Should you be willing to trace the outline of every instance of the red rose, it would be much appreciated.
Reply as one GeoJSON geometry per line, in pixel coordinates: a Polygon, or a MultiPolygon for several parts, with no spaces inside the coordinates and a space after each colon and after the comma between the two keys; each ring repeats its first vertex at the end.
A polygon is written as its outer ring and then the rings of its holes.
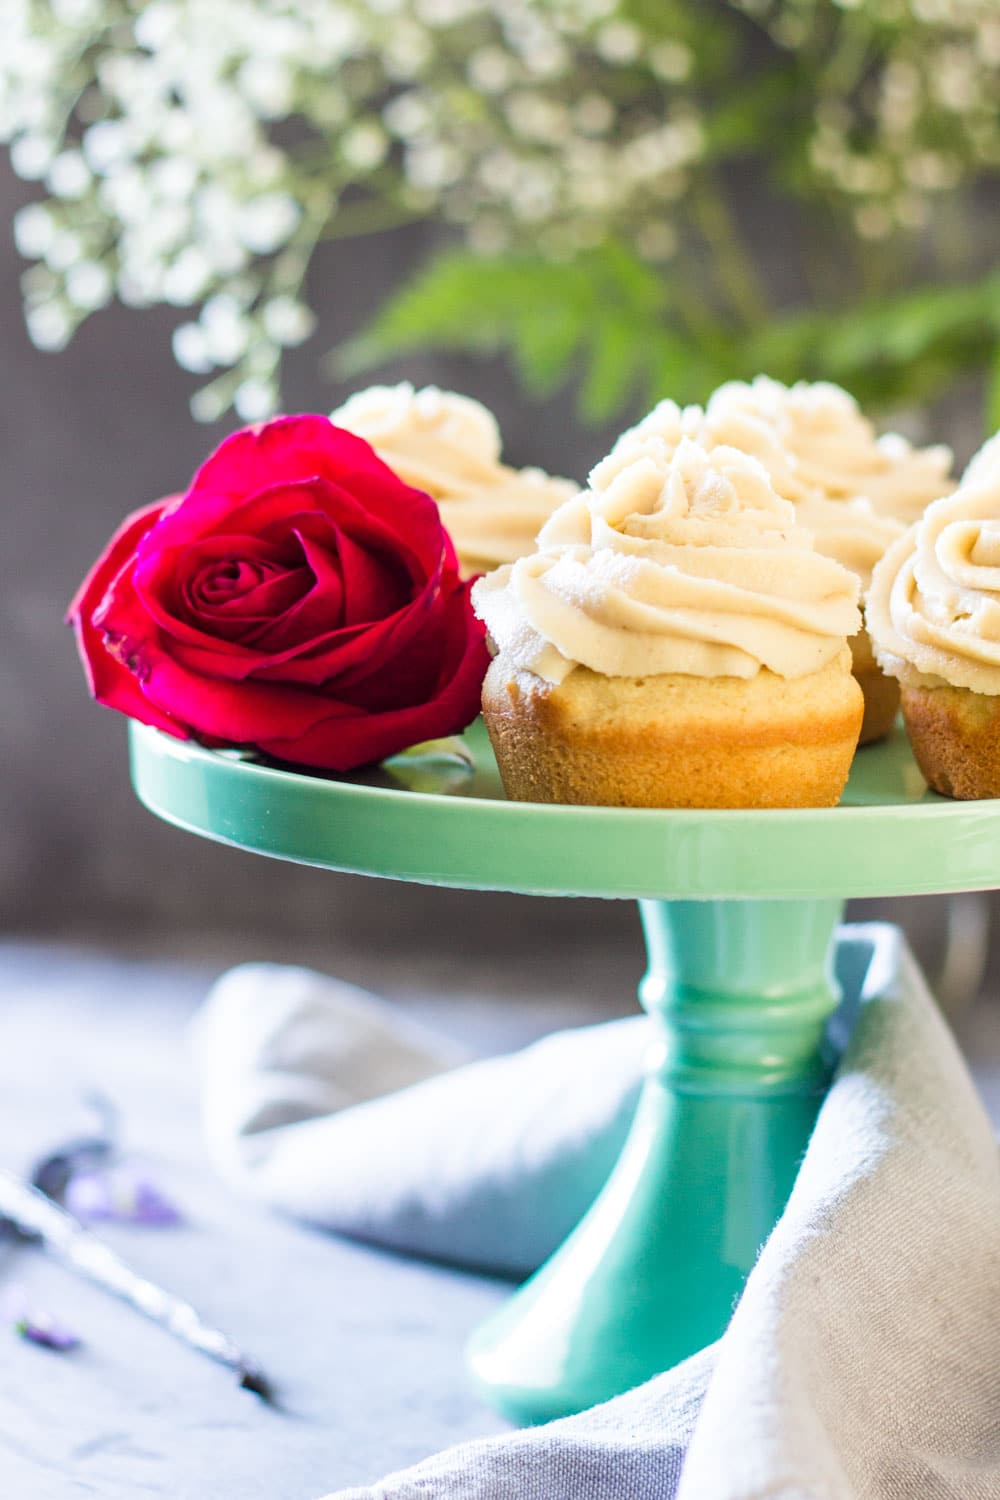
{"type": "Polygon", "coordinates": [[[471,612],[467,585],[459,582],[455,552],[432,499],[402,482],[363,441],[318,415],[279,418],[228,437],[197,473],[187,493],[145,508],[127,519],[85,581],[69,609],[93,695],[101,702],[178,737],[253,746],[282,759],[340,771],[380,759],[417,742],[459,731],[475,718],[488,659],[484,631],[471,612]]]}

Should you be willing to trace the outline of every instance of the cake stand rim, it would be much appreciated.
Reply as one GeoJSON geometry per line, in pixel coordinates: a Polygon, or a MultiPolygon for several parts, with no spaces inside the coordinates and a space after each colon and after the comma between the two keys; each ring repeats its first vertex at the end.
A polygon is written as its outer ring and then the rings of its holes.
{"type": "Polygon", "coordinates": [[[647,809],[516,803],[499,799],[358,784],[242,759],[131,721],[129,726],[133,785],[140,800],[150,811],[184,830],[236,848],[328,869],[451,887],[624,899],[801,899],[897,896],[1000,888],[1000,799],[960,802],[940,798],[918,803],[876,803],[815,809],[647,809]],[[466,830],[470,846],[477,831],[513,838],[524,831],[563,829],[575,847],[564,859],[541,839],[529,854],[548,857],[539,869],[516,877],[491,870],[490,851],[465,862],[455,858],[386,859],[382,840],[355,836],[378,833],[381,813],[390,827],[426,833],[434,822],[466,830]],[[336,825],[343,847],[322,849],[301,832],[287,841],[253,832],[239,818],[270,817],[269,794],[277,790],[331,814],[361,814],[336,825]],[[614,879],[579,867],[566,877],[588,836],[594,837],[593,857],[603,854],[598,838],[617,832],[646,840],[636,862],[645,870],[618,869],[614,879]],[[822,832],[828,836],[820,865],[808,871],[781,870],[781,854],[802,866],[804,852],[795,846],[822,832]],[[212,808],[209,785],[239,790],[240,815],[229,820],[212,808]],[[179,808],[177,798],[162,796],[163,767],[173,787],[187,775],[200,815],[179,808]],[[772,850],[762,853],[761,869],[747,870],[748,846],[766,830],[772,850]],[[881,849],[874,863],[870,858],[879,831],[897,833],[910,851],[881,849]],[[721,839],[740,855],[734,870],[724,876],[727,854],[721,839]],[[930,848],[913,850],[922,833],[930,848]],[[945,844],[938,837],[943,827],[951,834],[945,844]],[[647,843],[661,837],[662,852],[647,843]],[[863,867],[851,866],[863,854],[863,867]]]}

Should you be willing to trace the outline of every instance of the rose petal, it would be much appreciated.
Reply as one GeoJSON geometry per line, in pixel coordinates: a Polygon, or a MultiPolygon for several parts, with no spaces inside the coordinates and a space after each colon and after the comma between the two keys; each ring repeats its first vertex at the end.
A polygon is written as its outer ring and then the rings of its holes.
{"type": "Polygon", "coordinates": [[[213,560],[240,557],[251,563],[272,566],[279,572],[290,572],[305,566],[301,548],[293,536],[279,543],[225,532],[216,536],[197,539],[186,546],[140,549],[131,577],[118,579],[101,612],[105,627],[136,635],[140,633],[139,623],[126,624],[122,617],[133,612],[135,606],[167,636],[201,646],[218,647],[222,652],[254,659],[252,651],[244,651],[239,644],[218,639],[212,623],[191,615],[184,588],[201,567],[213,560]]]}
{"type": "Polygon", "coordinates": [[[227,495],[241,500],[270,486],[315,476],[330,478],[358,478],[387,473],[395,484],[399,482],[364,439],[335,426],[326,415],[307,413],[281,417],[240,430],[225,440],[196,472],[187,494],[227,495]]]}
{"type": "Polygon", "coordinates": [[[310,591],[255,638],[254,647],[263,654],[290,652],[315,658],[325,642],[330,642],[333,631],[392,617],[408,604],[409,582],[388,556],[366,552],[341,533],[335,533],[336,556],[304,534],[300,540],[315,581],[310,591]]]}
{"type": "Polygon", "coordinates": [[[282,682],[263,682],[248,678],[237,681],[208,676],[185,665],[178,650],[173,656],[152,649],[144,665],[144,691],[155,704],[183,703],[187,721],[195,732],[235,745],[258,745],[261,737],[279,725],[283,734],[293,738],[309,730],[314,724],[336,710],[336,702],[315,691],[282,682]]]}
{"type": "Polygon", "coordinates": [[[384,620],[348,627],[312,642],[306,650],[299,649],[276,655],[271,662],[254,670],[253,677],[259,681],[284,681],[319,686],[336,684],[345,686],[378,674],[394,675],[392,663],[413,637],[422,631],[441,597],[441,590],[429,583],[419,596],[402,610],[384,620]]]}
{"type": "Polygon", "coordinates": [[[291,740],[273,738],[259,742],[261,750],[280,759],[344,772],[383,758],[418,742],[458,732],[467,727],[479,713],[482,680],[490,660],[483,631],[467,628],[472,613],[465,587],[448,601],[450,620],[446,629],[449,651],[435,695],[430,701],[405,708],[373,713],[355,709],[344,712],[346,705],[338,704],[336,712],[291,740]]]}
{"type": "Polygon", "coordinates": [[[397,561],[389,554],[364,550],[347,532],[340,532],[339,549],[344,578],[344,624],[353,625],[377,621],[395,613],[407,603],[408,592],[406,579],[397,561]]]}
{"type": "Polygon", "coordinates": [[[66,618],[74,629],[78,649],[90,691],[96,701],[116,708],[132,717],[177,737],[186,738],[186,729],[173,716],[147,702],[137,681],[119,655],[109,650],[105,633],[94,617],[117,578],[130,570],[138,542],[177,501],[177,497],[169,497],[130,514],[115,533],[105,550],[85,578],[70,604],[66,618]]]}
{"type": "MultiPolygon", "coordinates": [[[[269,487],[317,478],[329,481],[347,495],[364,494],[364,514],[385,528],[397,547],[423,558],[440,550],[441,519],[436,503],[423,492],[405,485],[364,440],[332,423],[325,415],[305,414],[279,418],[236,433],[222,443],[197,472],[186,498],[198,497],[198,513],[208,516],[200,507],[209,502],[217,515],[230,513],[233,500],[258,495],[269,487]]],[[[179,527],[188,516],[175,518],[179,527]]],[[[210,520],[207,529],[214,529],[216,521],[210,520]]]]}

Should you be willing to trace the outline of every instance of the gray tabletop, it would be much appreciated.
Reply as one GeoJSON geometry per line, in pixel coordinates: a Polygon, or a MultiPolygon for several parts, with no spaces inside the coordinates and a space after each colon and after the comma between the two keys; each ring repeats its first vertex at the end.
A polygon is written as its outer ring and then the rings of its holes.
{"type": "MultiPolygon", "coordinates": [[[[0,1495],[11,1500],[169,1496],[173,1500],[312,1500],[330,1490],[379,1477],[442,1447],[504,1426],[469,1390],[460,1352],[468,1332],[507,1292],[496,1282],[388,1255],[281,1221],[240,1202],[213,1179],[199,1147],[193,1077],[185,1046],[185,1024],[219,966],[124,960],[83,950],[0,943],[0,1163],[18,1169],[80,1125],[82,1093],[97,1086],[114,1097],[126,1121],[127,1145],[148,1160],[187,1216],[184,1227],[158,1230],[117,1227],[106,1235],[137,1268],[189,1298],[259,1359],[281,1390],[281,1410],[270,1410],[236,1388],[228,1376],[30,1250],[2,1250],[0,1286],[18,1283],[82,1334],[82,1347],[63,1357],[25,1343],[0,1323],[0,1495]]],[[[411,969],[408,994],[393,970],[373,966],[370,981],[481,1050],[500,1050],[566,1022],[619,1011],[632,1004],[621,990],[611,1005],[583,995],[571,1006],[563,994],[462,997],[460,982],[421,994],[411,969]]],[[[986,1100],[1000,1115],[1000,1014],[981,1005],[962,1024],[986,1100]]]]}
{"type": "Polygon", "coordinates": [[[191,1068],[185,1053],[185,1024],[212,976],[207,969],[123,961],[17,945],[0,945],[0,1162],[17,1169],[81,1124],[80,1096],[88,1087],[104,1087],[122,1108],[128,1144],[150,1162],[186,1215],[185,1227],[155,1230],[124,1226],[101,1232],[138,1268],[185,1296],[256,1356],[281,1390],[282,1410],[273,1412],[236,1387],[228,1375],[30,1250],[2,1250],[0,1280],[26,1287],[39,1304],[70,1322],[85,1342],[63,1357],[25,1343],[0,1325],[0,1492],[6,1500],[60,1500],[70,1496],[139,1497],[305,1500],[415,1461],[434,1449],[503,1426],[472,1394],[464,1378],[461,1350],[468,1333],[505,1293],[499,1284],[387,1255],[278,1220],[237,1200],[214,1180],[201,1157],[191,1068]]]}

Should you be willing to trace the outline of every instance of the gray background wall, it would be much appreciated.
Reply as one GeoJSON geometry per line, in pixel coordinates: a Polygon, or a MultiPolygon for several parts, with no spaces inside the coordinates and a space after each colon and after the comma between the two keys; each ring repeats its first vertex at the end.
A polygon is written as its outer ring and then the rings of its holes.
{"type": "MultiPolygon", "coordinates": [[[[328,954],[331,948],[360,954],[392,933],[401,965],[415,946],[436,949],[440,971],[473,960],[501,964],[513,941],[567,985],[611,983],[623,963],[622,983],[630,989],[639,963],[634,911],[626,904],[565,902],[435,890],[338,876],[259,859],[193,839],[158,822],[137,805],[127,784],[124,720],[89,703],[62,612],[76,584],[125,512],[181,485],[229,424],[213,431],[191,422],[186,401],[196,382],[175,368],[168,339],[178,314],[115,309],[93,318],[61,356],[33,350],[23,329],[18,282],[21,267],[9,230],[15,208],[32,195],[0,158],[0,499],[4,523],[0,567],[0,922],[7,930],[88,937],[167,951],[221,943],[227,952],[328,954]]],[[[466,389],[498,410],[510,458],[582,477],[615,432],[580,430],[568,396],[540,406],[521,397],[503,365],[428,356],[386,373],[466,389]]],[[[431,232],[419,229],[367,244],[326,248],[314,270],[314,292],[326,345],[355,330],[407,267],[430,249],[431,232]]],[[[329,409],[345,393],[322,378],[317,366],[325,345],[316,339],[288,361],[287,409],[329,409]]],[[[967,451],[978,441],[976,409],[958,401],[942,414],[940,430],[967,451]]],[[[926,940],[940,928],[940,907],[924,901],[915,924],[926,940]]]]}

